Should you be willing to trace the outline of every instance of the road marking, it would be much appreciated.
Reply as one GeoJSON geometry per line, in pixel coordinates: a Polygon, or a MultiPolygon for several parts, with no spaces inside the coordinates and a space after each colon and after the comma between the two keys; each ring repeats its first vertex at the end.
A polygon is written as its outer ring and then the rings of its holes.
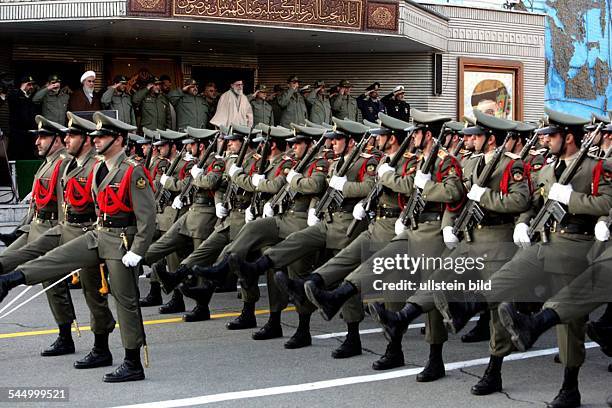
{"type": "MultiPolygon", "coordinates": [[[[150,279],[150,278],[144,275],[139,275],[139,279],[150,279]]],[[[260,283],[259,282],[258,287],[265,287],[268,285],[265,283],[260,283]]],[[[237,285],[237,289],[239,289],[242,287],[239,285],[237,285]]]]}
{"type": "MultiPolygon", "coordinates": [[[[114,408],[168,408],[183,407],[229,401],[286,394],[332,388],[363,383],[374,382],[413,376],[421,372],[423,367],[391,371],[378,374],[340,378],[315,382],[274,387],[248,390],[214,394],[188,398],[153,402],[122,406],[114,408]]],[[[504,358],[505,361],[514,361],[556,354],[559,348],[546,349],[512,354],[504,358]]],[[[445,369],[449,371],[488,364],[490,357],[482,358],[445,364],[445,369]]],[[[597,343],[585,343],[586,348],[598,347],[597,343]]]]}
{"type": "MultiPolygon", "coordinates": [[[[0,339],[45,335],[59,333],[59,329],[47,329],[43,330],[27,331],[20,332],[0,334],[0,339]]],[[[143,321],[144,325],[154,325],[172,323],[183,323],[182,317],[172,318],[149,320],[143,321]]],[[[236,317],[240,315],[240,312],[229,312],[210,315],[212,319],[218,319],[230,317],[236,317]]],[[[268,314],[271,312],[265,308],[261,310],[255,310],[256,315],[268,314]]],[[[80,326],[80,331],[91,331],[91,326],[80,326]]],[[[295,307],[287,307],[283,312],[295,311],[295,307]]],[[[117,323],[115,327],[120,327],[117,323]]],[[[74,327],[71,331],[75,331],[74,327]]]]}

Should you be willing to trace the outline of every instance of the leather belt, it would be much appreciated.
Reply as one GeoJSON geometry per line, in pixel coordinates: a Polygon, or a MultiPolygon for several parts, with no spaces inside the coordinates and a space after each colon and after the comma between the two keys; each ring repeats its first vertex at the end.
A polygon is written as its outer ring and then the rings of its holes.
{"type": "Polygon", "coordinates": [[[216,205],[215,204],[214,200],[209,198],[203,197],[196,197],[194,201],[194,204],[203,205],[214,207],[216,205]]]}
{"type": "Polygon", "coordinates": [[[120,218],[106,217],[106,219],[99,217],[97,222],[100,227],[111,228],[124,228],[129,227],[136,226],[136,220],[131,218],[120,218]]]}
{"type": "Polygon", "coordinates": [[[503,215],[486,215],[479,224],[480,227],[501,225],[510,223],[514,223],[514,217],[511,215],[503,215]]]}
{"type": "Polygon", "coordinates": [[[95,222],[97,218],[95,214],[87,213],[80,214],[76,213],[66,213],[66,222],[76,224],[80,224],[91,223],[95,222]]]}
{"type": "Polygon", "coordinates": [[[53,220],[57,220],[58,219],[57,214],[56,212],[46,211],[35,211],[34,216],[35,219],[43,221],[53,220]]]}
{"type": "Polygon", "coordinates": [[[424,212],[419,215],[418,223],[419,222],[423,222],[440,221],[442,217],[441,213],[435,212],[424,212]]]}
{"type": "Polygon", "coordinates": [[[556,221],[552,224],[550,232],[552,233],[569,234],[592,235],[594,234],[594,225],[589,224],[565,223],[558,224],[556,221]]]}
{"type": "Polygon", "coordinates": [[[382,218],[396,218],[400,216],[401,210],[399,207],[394,207],[390,208],[386,207],[377,207],[375,214],[377,219],[382,218]]]}

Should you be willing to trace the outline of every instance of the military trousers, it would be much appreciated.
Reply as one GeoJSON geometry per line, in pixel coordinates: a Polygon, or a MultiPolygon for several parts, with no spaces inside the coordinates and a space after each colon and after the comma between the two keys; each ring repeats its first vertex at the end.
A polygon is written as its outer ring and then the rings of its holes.
{"type": "MultiPolygon", "coordinates": [[[[97,269],[97,275],[101,274],[99,270],[100,264],[105,264],[109,277],[110,290],[115,300],[123,347],[127,349],[136,349],[144,344],[144,331],[139,304],[138,273],[136,268],[128,268],[123,265],[122,261],[115,256],[105,259],[99,254],[105,250],[97,246],[100,232],[94,229],[52,250],[45,255],[21,265],[19,269],[24,275],[28,285],[55,280],[69,272],[80,268],[93,271],[97,269]]],[[[110,322],[106,322],[109,326],[100,332],[109,332],[110,322]]]]}
{"type": "MultiPolygon", "coordinates": [[[[7,272],[12,270],[24,263],[40,256],[52,249],[57,247],[60,243],[61,230],[55,221],[43,220],[35,219],[31,222],[28,233],[23,234],[6,249],[0,256],[0,262],[4,271],[7,272]],[[48,232],[50,232],[43,241],[38,239],[48,232]]],[[[71,324],[76,318],[69,289],[67,282],[61,282],[45,292],[48,302],[56,324],[61,325],[71,324]]],[[[45,288],[54,283],[54,281],[43,281],[41,285],[45,288]]]]}

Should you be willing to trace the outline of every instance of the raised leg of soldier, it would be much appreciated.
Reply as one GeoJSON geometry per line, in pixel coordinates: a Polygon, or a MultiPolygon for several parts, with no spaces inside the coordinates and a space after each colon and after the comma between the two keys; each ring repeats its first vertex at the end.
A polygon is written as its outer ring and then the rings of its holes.
{"type": "Polygon", "coordinates": [[[0,273],[6,273],[12,270],[16,265],[11,268],[8,259],[16,254],[14,253],[17,252],[28,243],[28,232],[21,235],[4,250],[0,255],[0,263],[3,267],[3,269],[0,273]],[[7,267],[4,267],[6,261],[7,267]],[[3,260],[7,257],[7,261],[3,260]]]}
{"type": "Polygon", "coordinates": [[[36,239],[28,242],[28,234],[22,235],[0,255],[0,270],[7,272],[13,270],[19,265],[43,255],[53,249],[60,245],[61,235],[61,226],[57,226],[47,231],[36,239]],[[22,237],[25,240],[21,241],[22,237]]]}

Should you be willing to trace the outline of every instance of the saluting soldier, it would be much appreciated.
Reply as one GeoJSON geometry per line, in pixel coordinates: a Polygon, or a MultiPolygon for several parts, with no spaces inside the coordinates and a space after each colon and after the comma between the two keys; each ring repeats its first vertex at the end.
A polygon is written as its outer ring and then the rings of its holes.
{"type": "Polygon", "coordinates": [[[331,123],[331,106],[325,83],[322,79],[314,83],[312,92],[308,96],[306,99],[306,103],[310,106],[310,111],[308,119],[312,122],[319,125],[323,123],[331,123]]]}
{"type": "Polygon", "coordinates": [[[257,124],[262,123],[269,126],[275,126],[274,114],[272,106],[267,102],[268,88],[263,84],[259,84],[256,88],[255,92],[249,99],[252,107],[253,113],[253,123],[257,124]]]}
{"type": "Polygon", "coordinates": [[[282,111],[279,124],[284,127],[290,127],[290,123],[303,123],[308,116],[308,112],[304,98],[299,91],[299,85],[300,85],[298,77],[294,75],[288,79],[288,88],[277,97],[277,103],[282,109],[282,111]]]}
{"type": "MultiPolygon", "coordinates": [[[[491,291],[474,293],[474,302],[447,304],[447,296],[443,293],[436,294],[436,302],[456,331],[464,325],[464,319],[485,307],[496,307],[498,301],[528,299],[525,282],[544,282],[550,292],[556,293],[583,272],[588,266],[587,255],[592,245],[594,227],[599,216],[607,215],[612,205],[612,187],[602,161],[588,155],[567,184],[559,184],[559,178],[579,155],[585,134],[584,127],[590,120],[546,109],[549,124],[538,131],[550,135],[550,152],[559,158],[539,171],[535,188],[531,198],[532,206],[520,215],[514,231],[514,242],[521,247],[511,261],[505,264],[491,277],[491,291]],[[532,245],[528,225],[538,213],[546,200],[555,200],[567,209],[567,214],[561,222],[554,221],[549,230],[540,232],[546,235],[541,242],[532,245]]],[[[552,407],[580,406],[580,394],[578,388],[578,374],[585,357],[584,339],[585,329],[585,317],[580,317],[565,324],[556,326],[560,360],[565,367],[563,384],[557,396],[548,405],[552,407]]]]}
{"type": "Polygon", "coordinates": [[[115,299],[125,357],[123,363],[114,371],[104,376],[104,382],[118,382],[143,380],[145,376],[140,357],[140,348],[146,344],[144,329],[138,301],[138,273],[136,268],[151,243],[154,234],[155,208],[151,181],[145,169],[127,158],[124,149],[128,132],[137,128],[97,112],[92,115],[98,129],[91,133],[97,153],[105,158],[96,164],[93,175],[92,192],[98,216],[95,228],[36,259],[20,266],[2,280],[3,294],[20,284],[32,285],[63,276],[66,272],[80,268],[97,268],[103,263],[109,274],[110,290],[115,299]]]}
{"type": "Polygon", "coordinates": [[[379,93],[380,83],[376,82],[366,88],[365,92],[357,98],[357,105],[361,113],[363,119],[372,122],[377,121],[379,112],[386,113],[386,109],[379,97],[379,93]]]}
{"type": "Polygon", "coordinates": [[[348,119],[353,121],[357,121],[357,103],[356,98],[350,95],[352,84],[347,80],[341,80],[338,86],[338,93],[330,98],[331,107],[333,116],[342,119],[348,119]]]}
{"type": "Polygon", "coordinates": [[[139,127],[153,129],[172,129],[172,121],[170,103],[165,95],[161,91],[162,81],[157,77],[151,77],[146,87],[136,92],[132,97],[133,105],[139,108],[140,112],[140,118],[139,127]]]}
{"type": "Polygon", "coordinates": [[[66,114],[71,92],[69,88],[65,87],[62,88],[62,80],[58,75],[53,74],[48,77],[47,84],[34,94],[31,101],[36,104],[40,104],[42,108],[41,112],[43,116],[49,120],[53,121],[62,125],[66,125],[66,114]]]}
{"type": "Polygon", "coordinates": [[[184,80],[184,85],[182,89],[176,89],[168,93],[167,97],[176,110],[177,127],[179,131],[184,131],[188,126],[202,129],[208,127],[209,115],[209,106],[204,96],[200,95],[197,82],[194,78],[184,80]]]}
{"type": "MultiPolygon", "coordinates": [[[[32,132],[37,136],[35,144],[39,155],[44,161],[35,174],[32,192],[32,200],[25,220],[19,230],[24,233],[6,249],[0,256],[0,273],[12,270],[21,264],[37,256],[39,247],[33,244],[38,238],[64,220],[64,214],[61,208],[61,199],[63,192],[61,181],[62,175],[71,158],[64,147],[62,140],[66,127],[37,114],[35,120],[38,125],[38,129],[32,132]],[[29,251],[21,250],[28,244],[32,244],[29,251]],[[35,255],[30,255],[32,250],[35,255]]],[[[67,283],[63,282],[46,291],[47,298],[52,312],[59,329],[59,336],[51,346],[41,352],[41,356],[53,356],[74,353],[75,349],[71,334],[71,325],[76,318],[67,283]]],[[[53,283],[45,280],[42,284],[45,288],[53,283]]]]}
{"type": "Polygon", "coordinates": [[[400,85],[394,88],[392,92],[384,96],[381,100],[385,105],[387,114],[395,118],[405,121],[409,121],[411,109],[409,104],[404,100],[405,92],[404,86],[400,85]]]}
{"type": "Polygon", "coordinates": [[[101,97],[102,106],[106,109],[118,111],[118,119],[131,125],[136,125],[136,119],[131,96],[127,91],[128,78],[123,75],[117,75],[113,80],[113,84],[109,86],[101,97]]]}
{"type": "MultiPolygon", "coordinates": [[[[484,213],[483,219],[460,243],[451,224],[460,213],[457,208],[444,214],[441,229],[443,242],[447,248],[455,248],[448,252],[440,251],[433,255],[443,257],[444,261],[468,257],[483,257],[482,267],[472,273],[486,279],[515,254],[516,248],[511,242],[515,216],[528,208],[529,200],[528,186],[523,174],[523,163],[513,151],[522,145],[516,136],[508,133],[516,127],[517,123],[476,112],[477,125],[463,129],[464,135],[474,135],[475,153],[467,161],[462,173],[462,180],[468,193],[467,198],[477,202],[484,213]],[[489,180],[482,180],[481,175],[491,170],[489,180]],[[507,152],[500,156],[502,146],[507,152]]],[[[384,306],[376,302],[369,305],[371,314],[383,327],[389,337],[402,336],[411,322],[423,313],[435,312],[434,291],[422,289],[408,297],[406,305],[398,312],[387,311],[384,306]]],[[[470,391],[475,395],[487,395],[501,390],[501,362],[513,349],[511,342],[496,313],[492,312],[491,321],[490,361],[484,376],[470,391]]],[[[432,336],[437,338],[430,348],[430,360],[424,373],[425,381],[432,381],[445,375],[442,354],[442,345],[447,339],[447,335],[439,330],[432,330],[432,336]]],[[[439,270],[435,271],[420,267],[421,282],[438,281],[455,276],[453,271],[439,270]]],[[[415,242],[410,242],[409,253],[421,253],[421,247],[415,242]]],[[[421,183],[422,175],[415,175],[415,184],[421,183]]]]}

